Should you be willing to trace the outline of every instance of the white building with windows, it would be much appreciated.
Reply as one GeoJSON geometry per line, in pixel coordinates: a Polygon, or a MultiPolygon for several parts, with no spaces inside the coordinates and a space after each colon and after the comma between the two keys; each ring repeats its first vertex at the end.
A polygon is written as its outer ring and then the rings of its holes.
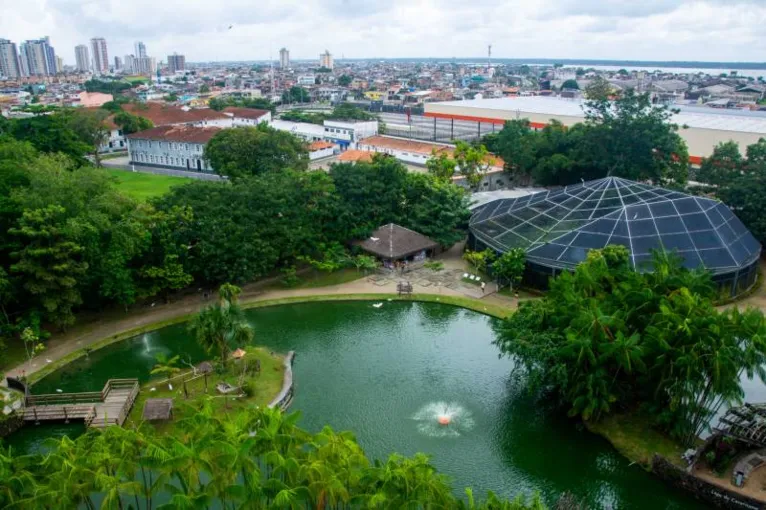
{"type": "Polygon", "coordinates": [[[325,120],[323,125],[325,139],[338,144],[344,150],[350,148],[356,148],[357,143],[361,140],[378,134],[378,120],[369,121],[337,120],[325,120]]]}
{"type": "Polygon", "coordinates": [[[262,123],[270,123],[272,119],[271,111],[251,108],[237,107],[228,107],[223,110],[223,114],[231,117],[232,121],[232,127],[247,126],[256,126],[262,123]]]}
{"type": "Polygon", "coordinates": [[[131,164],[181,170],[205,172],[212,172],[213,170],[203,156],[205,146],[214,135],[221,131],[221,128],[211,127],[199,127],[184,125],[170,125],[157,127],[127,136],[129,157],[131,164]]]}
{"type": "Polygon", "coordinates": [[[325,140],[325,134],[324,127],[320,125],[308,123],[287,121],[278,119],[276,120],[272,120],[271,127],[282,131],[286,131],[308,142],[320,141],[325,140]]]}

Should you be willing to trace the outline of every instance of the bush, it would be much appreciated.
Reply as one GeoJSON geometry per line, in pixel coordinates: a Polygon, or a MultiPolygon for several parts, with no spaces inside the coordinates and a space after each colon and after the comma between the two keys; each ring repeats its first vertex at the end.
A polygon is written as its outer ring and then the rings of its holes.
{"type": "Polygon", "coordinates": [[[444,263],[440,261],[429,261],[425,263],[424,262],[424,267],[428,269],[430,269],[434,271],[440,271],[444,269],[444,263]]]}
{"type": "Polygon", "coordinates": [[[255,391],[255,386],[252,382],[248,381],[243,384],[241,388],[243,393],[248,397],[252,397],[255,395],[256,389],[255,391]]]}
{"type": "Polygon", "coordinates": [[[294,287],[301,281],[297,276],[297,272],[295,266],[290,266],[281,269],[282,277],[281,282],[284,286],[288,288],[294,287]]]}

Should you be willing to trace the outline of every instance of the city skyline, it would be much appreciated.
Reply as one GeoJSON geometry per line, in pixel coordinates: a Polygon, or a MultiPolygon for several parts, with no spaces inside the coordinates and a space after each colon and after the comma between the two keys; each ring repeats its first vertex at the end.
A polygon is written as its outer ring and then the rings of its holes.
{"type": "Polygon", "coordinates": [[[154,55],[168,55],[181,50],[189,61],[277,60],[280,46],[290,48],[291,60],[313,60],[325,47],[338,58],[453,58],[481,57],[490,43],[497,58],[534,58],[721,61],[763,62],[766,45],[762,27],[766,18],[766,4],[753,0],[654,0],[640,3],[624,0],[606,2],[559,0],[532,3],[519,0],[481,0],[467,4],[450,0],[437,4],[426,0],[380,4],[366,1],[353,5],[347,0],[310,0],[296,10],[287,3],[266,0],[255,9],[243,0],[234,0],[225,6],[192,0],[180,11],[169,5],[140,0],[127,4],[107,0],[94,4],[75,0],[30,0],[5,13],[0,22],[0,37],[19,43],[40,34],[47,34],[68,66],[74,63],[74,46],[104,33],[111,53],[121,55],[134,53],[134,42],[143,41],[154,55]]]}

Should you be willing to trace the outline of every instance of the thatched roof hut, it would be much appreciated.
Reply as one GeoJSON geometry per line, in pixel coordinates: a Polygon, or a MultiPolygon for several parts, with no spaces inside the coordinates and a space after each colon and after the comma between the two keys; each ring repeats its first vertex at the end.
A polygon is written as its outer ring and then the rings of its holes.
{"type": "Polygon", "coordinates": [[[171,398],[153,398],[147,400],[145,403],[143,413],[143,419],[147,421],[155,421],[172,419],[173,399],[171,398]]]}

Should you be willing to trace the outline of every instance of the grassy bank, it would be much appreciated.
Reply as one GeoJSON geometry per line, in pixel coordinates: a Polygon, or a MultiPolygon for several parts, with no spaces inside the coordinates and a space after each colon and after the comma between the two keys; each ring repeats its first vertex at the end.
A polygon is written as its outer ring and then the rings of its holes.
{"type": "Polygon", "coordinates": [[[181,185],[187,183],[190,179],[182,177],[155,174],[114,169],[105,169],[103,170],[117,179],[117,188],[134,198],[141,201],[145,201],[151,198],[163,195],[169,191],[171,187],[181,185]]]}
{"type": "Polygon", "coordinates": [[[664,434],[656,430],[652,427],[649,419],[637,412],[617,414],[606,417],[597,422],[585,422],[587,428],[592,432],[600,435],[609,441],[621,454],[632,462],[639,464],[646,469],[650,468],[652,457],[656,454],[663,456],[669,461],[681,467],[686,467],[685,463],[681,457],[686,448],[674,441],[664,434]]]}
{"type": "Polygon", "coordinates": [[[190,371],[183,375],[177,376],[170,382],[172,389],[165,378],[150,381],[143,385],[127,421],[135,425],[141,424],[145,402],[151,398],[174,398],[173,420],[165,422],[157,422],[152,424],[159,433],[166,433],[172,430],[174,422],[187,417],[207,399],[211,397],[211,403],[216,414],[224,414],[237,411],[247,406],[266,406],[280,391],[284,375],[284,357],[273,353],[264,348],[251,346],[243,348],[248,352],[242,360],[229,360],[225,371],[212,373],[205,377],[194,377],[190,371]],[[216,391],[216,385],[221,381],[236,387],[241,384],[250,388],[251,394],[237,398],[233,395],[242,395],[238,390],[227,397],[216,391]],[[254,368],[260,362],[260,370],[256,372],[254,368]]]}

